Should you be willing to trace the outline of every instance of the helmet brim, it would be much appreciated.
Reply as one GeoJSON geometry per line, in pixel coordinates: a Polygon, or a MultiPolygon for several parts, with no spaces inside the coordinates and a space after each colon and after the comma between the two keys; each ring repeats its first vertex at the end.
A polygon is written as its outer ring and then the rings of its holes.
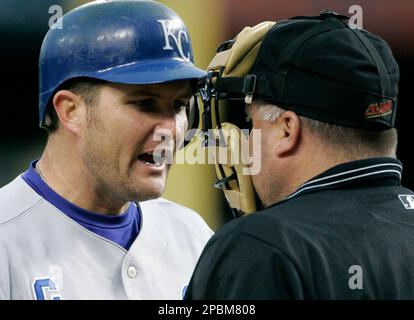
{"type": "Polygon", "coordinates": [[[183,80],[193,80],[202,78],[206,75],[205,71],[194,66],[194,64],[180,59],[155,59],[153,60],[147,60],[142,63],[134,63],[98,71],[90,74],[85,74],[85,76],[116,83],[133,84],[151,84],[183,80]]]}

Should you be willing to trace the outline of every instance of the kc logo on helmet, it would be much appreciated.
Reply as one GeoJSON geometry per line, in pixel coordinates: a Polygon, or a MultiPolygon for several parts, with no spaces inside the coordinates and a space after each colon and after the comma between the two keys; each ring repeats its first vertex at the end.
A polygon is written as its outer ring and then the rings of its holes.
{"type": "Polygon", "coordinates": [[[191,53],[188,51],[186,56],[183,49],[183,40],[189,43],[189,39],[187,34],[185,30],[181,29],[177,31],[176,22],[175,20],[157,20],[161,25],[163,29],[165,44],[163,48],[165,50],[175,50],[171,45],[170,40],[171,38],[173,40],[178,50],[179,55],[186,61],[190,62],[191,57],[191,53]]]}

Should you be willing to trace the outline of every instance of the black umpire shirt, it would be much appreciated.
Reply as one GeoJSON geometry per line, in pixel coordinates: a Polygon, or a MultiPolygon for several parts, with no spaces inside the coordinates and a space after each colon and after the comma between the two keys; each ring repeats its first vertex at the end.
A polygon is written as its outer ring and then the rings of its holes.
{"type": "Polygon", "coordinates": [[[402,167],[400,161],[390,158],[375,158],[345,163],[332,168],[302,185],[299,189],[286,199],[264,210],[228,223],[209,241],[198,263],[186,293],[186,299],[399,299],[414,298],[414,192],[400,186],[402,167]]]}

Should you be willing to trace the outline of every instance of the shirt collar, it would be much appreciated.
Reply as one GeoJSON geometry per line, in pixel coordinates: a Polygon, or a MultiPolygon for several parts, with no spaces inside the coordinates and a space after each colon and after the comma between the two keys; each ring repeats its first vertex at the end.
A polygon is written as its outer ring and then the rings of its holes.
{"type": "Polygon", "coordinates": [[[401,185],[402,166],[401,162],[393,158],[387,158],[373,158],[349,162],[338,165],[324,172],[301,185],[298,189],[285,199],[286,200],[296,198],[304,194],[327,189],[336,189],[351,186],[355,186],[367,183],[376,180],[376,185],[401,185]]]}

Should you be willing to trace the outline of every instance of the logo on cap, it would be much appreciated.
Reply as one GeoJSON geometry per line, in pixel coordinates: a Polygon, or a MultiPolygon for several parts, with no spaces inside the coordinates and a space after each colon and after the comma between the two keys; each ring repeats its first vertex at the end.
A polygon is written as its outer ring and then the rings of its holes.
{"type": "Polygon", "coordinates": [[[365,117],[368,118],[372,118],[384,116],[388,115],[393,112],[392,107],[392,103],[391,99],[381,103],[376,103],[369,105],[365,113],[365,117]]]}

